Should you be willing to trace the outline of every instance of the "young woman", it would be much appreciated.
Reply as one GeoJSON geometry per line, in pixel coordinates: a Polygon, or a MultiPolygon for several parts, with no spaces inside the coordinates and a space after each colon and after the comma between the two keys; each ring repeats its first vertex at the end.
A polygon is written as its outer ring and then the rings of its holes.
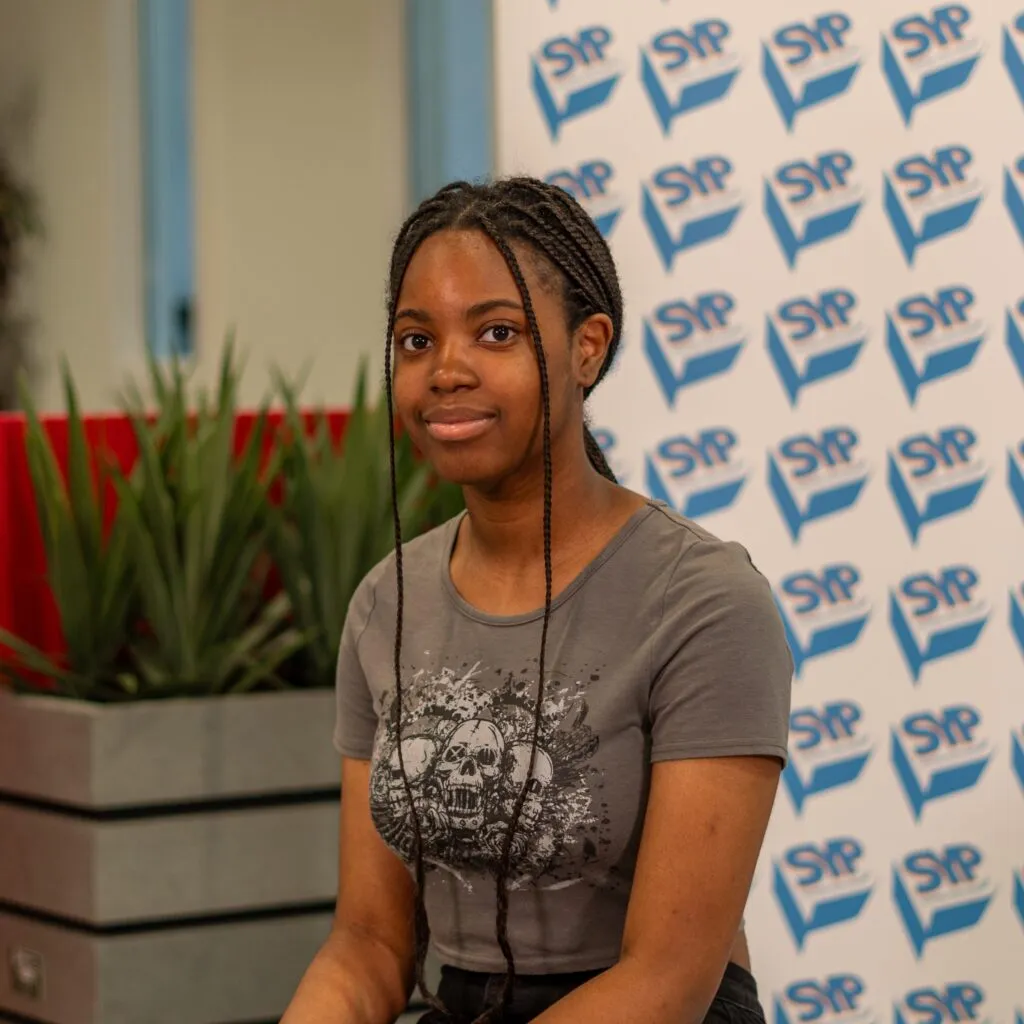
{"type": "Polygon", "coordinates": [[[396,522],[396,551],[364,579],[348,610],[338,663],[336,744],[343,758],[339,900],[333,932],[305,976],[281,1024],[388,1024],[403,1011],[430,941],[443,968],[440,989],[423,1021],[654,1024],[764,1020],[742,933],[742,913],[786,756],[792,663],[769,587],[741,546],[717,539],[665,506],[618,486],[585,423],[584,400],[607,372],[621,339],[623,308],[616,270],[607,244],[580,205],[560,189],[526,177],[486,185],[452,184],[421,205],[398,234],[391,263],[385,385],[396,414],[440,476],[463,486],[467,512],[403,548],[396,522]]]}

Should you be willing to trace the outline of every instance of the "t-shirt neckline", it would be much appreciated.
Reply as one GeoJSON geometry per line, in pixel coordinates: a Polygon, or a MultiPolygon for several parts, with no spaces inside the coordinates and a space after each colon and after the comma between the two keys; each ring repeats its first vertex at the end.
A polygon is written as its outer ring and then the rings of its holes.
{"type": "MultiPolygon", "coordinates": [[[[542,619],[544,612],[543,606],[528,612],[505,616],[486,613],[467,602],[458,591],[451,577],[450,564],[460,526],[469,511],[465,510],[450,521],[445,543],[442,547],[440,570],[443,588],[456,610],[466,617],[484,624],[498,626],[515,626],[542,619]]],[[[564,590],[552,600],[551,608],[553,612],[572,597],[625,543],[647,518],[664,503],[645,498],[645,504],[636,510],[604,547],[577,575],[564,590]]]]}

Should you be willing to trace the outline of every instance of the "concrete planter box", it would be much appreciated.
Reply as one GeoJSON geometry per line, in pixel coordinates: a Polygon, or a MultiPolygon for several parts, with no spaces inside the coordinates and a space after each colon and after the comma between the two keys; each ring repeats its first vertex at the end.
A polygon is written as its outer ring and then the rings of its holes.
{"type": "Polygon", "coordinates": [[[339,759],[330,742],[335,713],[332,691],[302,692],[100,706],[45,697],[0,697],[0,1011],[51,1024],[237,1024],[278,1020],[307,964],[328,932],[336,892],[339,759]]]}

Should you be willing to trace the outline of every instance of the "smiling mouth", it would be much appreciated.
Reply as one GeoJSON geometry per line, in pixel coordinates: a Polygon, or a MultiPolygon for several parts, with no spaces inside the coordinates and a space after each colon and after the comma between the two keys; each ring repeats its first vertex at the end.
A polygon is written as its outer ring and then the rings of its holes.
{"type": "Polygon", "coordinates": [[[445,441],[464,441],[478,438],[489,430],[495,420],[495,416],[481,416],[444,422],[436,421],[427,421],[425,425],[428,432],[434,440],[445,441]]]}

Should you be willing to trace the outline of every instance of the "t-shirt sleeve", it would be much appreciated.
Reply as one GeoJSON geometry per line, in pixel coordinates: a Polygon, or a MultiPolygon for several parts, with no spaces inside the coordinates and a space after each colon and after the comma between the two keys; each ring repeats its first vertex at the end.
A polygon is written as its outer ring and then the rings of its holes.
{"type": "Polygon", "coordinates": [[[662,617],[652,641],[653,677],[649,706],[652,734],[651,761],[696,757],[743,755],[777,756],[786,764],[793,664],[784,629],[768,583],[752,563],[744,548],[732,542],[701,540],[680,555],[665,589],[662,617]]]}
{"type": "Polygon", "coordinates": [[[341,636],[336,673],[336,719],[333,742],[335,747],[343,756],[364,760],[371,758],[377,725],[377,716],[371,691],[358,654],[359,641],[373,611],[375,590],[369,579],[364,579],[357,589],[349,605],[341,636]]]}

